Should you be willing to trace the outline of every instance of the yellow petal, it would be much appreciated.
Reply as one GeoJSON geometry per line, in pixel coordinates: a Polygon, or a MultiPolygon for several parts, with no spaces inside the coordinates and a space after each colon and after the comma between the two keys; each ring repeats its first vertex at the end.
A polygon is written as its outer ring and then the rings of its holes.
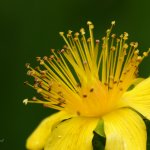
{"type": "Polygon", "coordinates": [[[70,117],[70,115],[66,114],[66,113],[62,111],[60,112],[59,112],[44,119],[35,130],[29,137],[26,142],[26,148],[32,150],[40,150],[44,148],[45,144],[47,141],[48,137],[51,132],[52,128],[54,128],[56,124],[60,122],[61,120],[66,119],[70,117]]]}
{"type": "Polygon", "coordinates": [[[53,131],[49,138],[45,148],[44,150],[93,150],[92,145],[93,131],[95,128],[97,124],[99,119],[98,118],[94,118],[76,117],[65,121],[59,124],[58,125],[53,131]]]}
{"type": "Polygon", "coordinates": [[[147,140],[146,132],[146,128],[144,123],[142,119],[137,113],[133,111],[128,108],[122,108],[124,109],[119,109],[103,117],[104,121],[104,129],[106,136],[106,145],[105,150],[146,150],[146,138],[147,140]]]}
{"type": "Polygon", "coordinates": [[[146,79],[137,85],[134,89],[130,91],[125,93],[123,96],[123,101],[125,102],[131,107],[142,114],[144,116],[150,120],[150,77],[146,79]]]}

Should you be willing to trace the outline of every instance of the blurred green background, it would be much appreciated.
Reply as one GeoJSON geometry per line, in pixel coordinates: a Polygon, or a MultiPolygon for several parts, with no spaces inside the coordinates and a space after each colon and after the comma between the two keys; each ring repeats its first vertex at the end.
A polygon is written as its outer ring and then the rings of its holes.
{"type": "MultiPolygon", "coordinates": [[[[55,111],[38,105],[32,105],[24,106],[21,101],[26,98],[30,98],[37,93],[30,88],[23,85],[24,81],[29,79],[26,74],[26,70],[24,66],[25,62],[30,62],[34,66],[37,64],[34,57],[39,56],[49,55],[50,51],[50,48],[60,49],[64,43],[58,33],[60,31],[66,31],[70,29],[77,32],[82,27],[86,26],[86,21],[91,20],[95,26],[96,37],[101,37],[105,34],[105,30],[109,27],[112,20],[116,20],[116,26],[114,30],[118,35],[125,31],[130,33],[130,41],[138,41],[140,45],[139,48],[142,50],[147,50],[150,46],[150,0],[81,0],[57,0],[53,1],[47,0],[0,0],[0,56],[0,76],[1,74],[0,83],[0,118],[0,150],[25,150],[25,141],[27,137],[42,119],[55,111]]],[[[150,58],[146,58],[140,68],[140,76],[147,77],[150,73],[150,58]]]]}

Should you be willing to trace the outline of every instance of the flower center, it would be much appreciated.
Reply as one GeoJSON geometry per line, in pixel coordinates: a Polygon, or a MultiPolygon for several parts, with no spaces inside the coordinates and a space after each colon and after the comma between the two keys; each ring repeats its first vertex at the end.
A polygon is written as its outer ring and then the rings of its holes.
{"type": "Polygon", "coordinates": [[[63,32],[59,32],[66,44],[63,48],[57,52],[52,48],[50,57],[45,56],[42,58],[37,56],[37,61],[39,61],[41,66],[39,66],[34,69],[28,64],[25,65],[29,70],[27,74],[34,77],[34,83],[33,85],[26,82],[24,83],[35,89],[42,95],[41,99],[34,97],[30,100],[24,100],[24,103],[41,103],[45,106],[59,110],[64,110],[70,113],[85,116],[100,116],[118,107],[118,102],[121,98],[122,94],[127,90],[134,78],[136,78],[138,71],[138,67],[141,62],[143,58],[147,56],[150,50],[144,52],[142,56],[139,56],[138,43],[136,42],[131,42],[129,46],[127,43],[128,37],[128,33],[124,32],[118,39],[115,34],[111,34],[112,29],[116,22],[113,21],[110,28],[106,32],[106,36],[102,38],[102,43],[98,40],[94,40],[93,32],[94,26],[90,21],[88,21],[89,31],[89,38],[86,38],[85,31],[82,27],[79,34],[78,32],[73,35],[70,29],[66,37],[63,32]]]}

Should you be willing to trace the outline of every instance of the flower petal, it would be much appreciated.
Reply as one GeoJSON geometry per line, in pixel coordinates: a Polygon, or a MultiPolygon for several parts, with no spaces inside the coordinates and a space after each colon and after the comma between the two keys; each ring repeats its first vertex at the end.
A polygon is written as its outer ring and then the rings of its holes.
{"type": "Polygon", "coordinates": [[[105,149],[108,150],[146,150],[146,138],[147,140],[146,132],[146,128],[144,123],[142,119],[137,113],[133,111],[128,108],[123,108],[125,109],[119,109],[103,117],[104,121],[104,129],[106,136],[106,145],[105,149]]]}
{"type": "Polygon", "coordinates": [[[146,79],[137,85],[134,89],[130,91],[125,93],[123,96],[123,100],[131,107],[142,114],[144,116],[150,120],[150,77],[146,79]]]}
{"type": "Polygon", "coordinates": [[[48,141],[45,147],[45,150],[91,150],[93,149],[92,146],[93,131],[95,128],[98,122],[99,118],[94,118],[78,117],[74,117],[76,118],[72,118],[61,123],[55,128],[50,136],[48,141]]]}
{"type": "Polygon", "coordinates": [[[59,112],[44,119],[35,130],[29,137],[27,140],[26,145],[26,147],[27,149],[36,150],[34,149],[39,150],[44,148],[45,144],[47,141],[48,137],[51,132],[52,128],[54,128],[56,124],[63,120],[64,119],[70,118],[71,116],[62,111],[60,112],[59,112]]]}

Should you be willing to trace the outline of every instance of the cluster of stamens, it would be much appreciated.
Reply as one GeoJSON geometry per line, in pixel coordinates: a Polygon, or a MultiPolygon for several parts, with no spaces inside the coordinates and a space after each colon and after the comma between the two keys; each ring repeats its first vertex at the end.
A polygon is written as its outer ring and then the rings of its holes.
{"type": "Polygon", "coordinates": [[[111,27],[106,32],[106,36],[102,38],[102,42],[99,40],[94,40],[93,32],[94,26],[89,20],[88,22],[90,38],[85,38],[85,31],[82,27],[79,33],[75,33],[74,36],[71,30],[68,31],[67,36],[64,35],[64,32],[60,32],[60,34],[64,40],[66,44],[63,49],[56,51],[52,48],[50,57],[45,56],[42,58],[37,56],[37,61],[39,62],[40,66],[33,68],[29,64],[25,64],[28,69],[27,75],[34,77],[34,84],[31,84],[26,81],[25,83],[33,88],[42,95],[41,99],[34,97],[30,100],[25,99],[24,102],[26,105],[28,102],[33,103],[41,103],[49,107],[59,110],[65,109],[67,111],[75,111],[78,115],[82,113],[83,114],[88,115],[92,113],[98,114],[99,109],[103,109],[102,113],[106,112],[102,107],[109,101],[110,105],[115,99],[119,99],[123,93],[127,90],[134,78],[136,78],[138,71],[138,67],[144,57],[148,56],[150,49],[141,56],[139,55],[138,44],[137,42],[131,42],[129,46],[126,41],[128,40],[128,33],[121,34],[118,39],[115,34],[111,34],[112,27],[116,24],[113,20],[111,27]],[[98,110],[92,110],[96,106],[98,110]]]}

